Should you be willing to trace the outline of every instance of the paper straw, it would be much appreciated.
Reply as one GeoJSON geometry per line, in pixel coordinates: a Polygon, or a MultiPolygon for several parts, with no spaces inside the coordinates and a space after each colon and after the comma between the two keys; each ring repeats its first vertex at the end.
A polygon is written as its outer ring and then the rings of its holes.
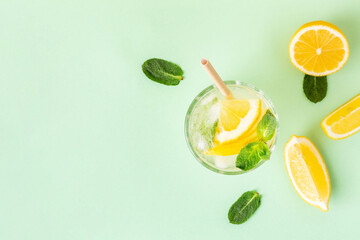
{"type": "Polygon", "coordinates": [[[209,75],[212,79],[216,86],[225,97],[225,98],[229,99],[233,99],[234,97],[230,90],[226,85],[222,79],[220,77],[209,61],[205,58],[203,58],[202,60],[201,58],[201,63],[204,68],[209,75]]]}

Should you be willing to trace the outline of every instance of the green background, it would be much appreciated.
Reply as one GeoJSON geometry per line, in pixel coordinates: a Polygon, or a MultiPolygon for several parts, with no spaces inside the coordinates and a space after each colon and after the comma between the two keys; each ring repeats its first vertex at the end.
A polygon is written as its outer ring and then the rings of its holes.
{"type": "Polygon", "coordinates": [[[0,2],[0,190],[0,240],[129,239],[355,239],[360,233],[358,217],[360,213],[359,134],[340,141],[330,140],[320,128],[320,121],[334,109],[359,93],[360,29],[360,1],[320,1],[306,0],[302,1],[176,0],[129,1],[101,0],[13,0],[0,2]],[[212,82],[198,63],[202,57],[208,57],[224,79],[246,81],[265,91],[275,105],[280,117],[280,136],[273,158],[254,172],[238,176],[227,176],[214,173],[200,165],[192,156],[186,145],[183,128],[186,111],[193,98],[212,82]],[[342,70],[330,76],[328,94],[322,102],[314,104],[307,100],[302,91],[302,74],[289,62],[288,45],[294,32],[304,23],[320,19],[333,23],[344,32],[350,45],[350,58],[342,70]],[[292,134],[307,136],[317,145],[327,164],[332,184],[329,212],[325,213],[305,203],[295,192],[286,173],[283,157],[283,147],[292,134]],[[141,64],[147,59],[154,57],[164,58],[179,64],[185,70],[185,79],[178,86],[168,87],[151,81],[141,72],[141,64]],[[232,203],[245,191],[257,189],[262,195],[262,205],[251,219],[243,225],[228,224],[227,212],[232,203]]]}

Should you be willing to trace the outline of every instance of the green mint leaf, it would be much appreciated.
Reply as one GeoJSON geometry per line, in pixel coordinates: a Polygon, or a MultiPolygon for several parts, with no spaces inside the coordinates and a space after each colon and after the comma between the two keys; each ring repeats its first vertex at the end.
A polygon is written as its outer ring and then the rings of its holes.
{"type": "MultiPolygon", "coordinates": [[[[206,145],[202,147],[206,149],[214,147],[213,146],[213,141],[216,130],[218,123],[218,119],[211,119],[209,116],[213,110],[213,108],[217,108],[217,106],[219,99],[215,97],[208,102],[200,106],[199,105],[199,109],[195,115],[197,120],[195,122],[193,128],[194,126],[194,131],[198,131],[201,135],[203,140],[205,140],[206,145]]],[[[201,151],[205,149],[203,149],[199,149],[201,151]]]]}
{"type": "Polygon", "coordinates": [[[255,191],[249,191],[244,193],[243,193],[241,197],[233,204],[229,210],[228,214],[228,218],[231,224],[241,224],[247,221],[254,213],[259,207],[261,203],[261,196],[255,191]]]}
{"type": "Polygon", "coordinates": [[[213,148],[213,140],[215,135],[216,129],[218,122],[218,120],[214,121],[216,122],[211,122],[207,120],[203,120],[205,121],[201,122],[199,130],[200,132],[207,144],[207,147],[211,148],[212,146],[213,148]]]}
{"type": "Polygon", "coordinates": [[[213,124],[211,128],[210,133],[211,139],[213,139],[215,135],[217,126],[218,124],[218,118],[213,124]]]}
{"type": "Polygon", "coordinates": [[[267,111],[259,123],[257,127],[257,136],[265,142],[269,140],[271,140],[275,133],[276,129],[276,119],[275,117],[270,110],[267,110],[267,111]]]}
{"type": "Polygon", "coordinates": [[[142,69],[145,75],[150,79],[156,82],[166,85],[178,85],[181,79],[182,81],[183,77],[183,71],[179,66],[174,63],[165,60],[154,58],[153,58],[144,62],[142,66],[142,69]]]}
{"type": "Polygon", "coordinates": [[[236,162],[236,167],[246,171],[253,169],[261,160],[268,160],[270,157],[270,151],[268,147],[264,142],[260,141],[259,142],[255,142],[247,144],[247,145],[240,150],[240,152],[237,157],[236,162]]]}
{"type": "Polygon", "coordinates": [[[305,74],[303,84],[303,89],[306,96],[311,102],[316,103],[321,101],[325,98],[327,91],[328,84],[327,81],[327,76],[318,77],[305,74]]]}

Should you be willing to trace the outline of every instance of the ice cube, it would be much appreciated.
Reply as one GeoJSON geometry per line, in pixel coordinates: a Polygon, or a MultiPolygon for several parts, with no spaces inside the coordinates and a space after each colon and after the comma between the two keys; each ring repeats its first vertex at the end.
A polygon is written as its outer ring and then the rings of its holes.
{"type": "Polygon", "coordinates": [[[205,137],[200,136],[198,139],[197,145],[197,149],[202,152],[208,149],[209,148],[208,143],[208,141],[203,138],[205,137]]]}
{"type": "Polygon", "coordinates": [[[214,124],[216,120],[217,121],[219,117],[220,105],[218,102],[216,104],[212,105],[210,109],[209,110],[208,115],[210,124],[214,124]]]}
{"type": "Polygon", "coordinates": [[[234,156],[214,156],[215,162],[214,160],[216,167],[217,167],[221,169],[231,168],[235,168],[236,167],[235,162],[234,156]]]}

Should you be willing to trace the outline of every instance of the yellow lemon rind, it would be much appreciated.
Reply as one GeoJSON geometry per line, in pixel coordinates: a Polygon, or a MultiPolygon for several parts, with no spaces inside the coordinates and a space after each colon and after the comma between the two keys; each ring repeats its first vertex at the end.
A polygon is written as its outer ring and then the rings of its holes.
{"type": "Polygon", "coordinates": [[[287,171],[289,177],[293,186],[300,197],[307,203],[319,209],[324,212],[327,212],[329,208],[328,207],[329,202],[331,194],[331,184],[327,169],[324,161],[321,155],[316,147],[308,138],[301,136],[292,135],[289,141],[285,144],[284,153],[285,164],[287,171]],[[326,177],[326,181],[328,184],[328,190],[329,192],[327,198],[325,202],[315,202],[310,199],[306,196],[304,194],[298,187],[291,173],[290,164],[287,162],[291,161],[287,158],[287,150],[292,146],[294,141],[297,141],[297,139],[304,142],[308,142],[307,146],[311,146],[311,147],[318,158],[319,162],[323,169],[326,177]]]}

